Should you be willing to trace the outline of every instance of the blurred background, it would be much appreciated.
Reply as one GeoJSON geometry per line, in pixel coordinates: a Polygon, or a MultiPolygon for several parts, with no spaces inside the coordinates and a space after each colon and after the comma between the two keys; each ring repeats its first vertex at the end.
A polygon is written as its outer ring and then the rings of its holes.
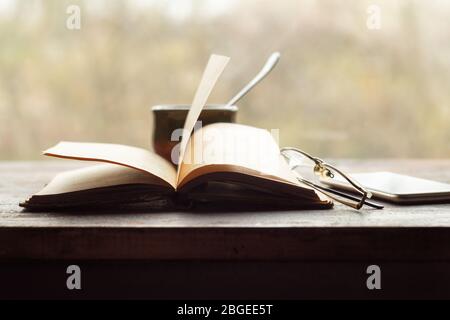
{"type": "Polygon", "coordinates": [[[170,1],[120,0],[0,0],[0,159],[41,159],[40,151],[62,140],[108,142],[149,147],[152,124],[150,109],[152,105],[167,103],[190,103],[210,53],[224,54],[233,58],[210,97],[209,103],[224,103],[252,78],[273,51],[280,51],[282,56],[279,64],[272,74],[239,103],[238,122],[268,129],[280,129],[280,145],[296,146],[321,157],[388,157],[441,158],[450,156],[450,1],[371,1],[305,0],[301,1],[213,0],[174,0],[170,1]],[[66,11],[69,5],[78,5],[81,10],[81,28],[73,30],[66,27],[69,15],[66,11]],[[380,10],[379,23],[374,29],[370,21],[373,5],[380,10]]]}

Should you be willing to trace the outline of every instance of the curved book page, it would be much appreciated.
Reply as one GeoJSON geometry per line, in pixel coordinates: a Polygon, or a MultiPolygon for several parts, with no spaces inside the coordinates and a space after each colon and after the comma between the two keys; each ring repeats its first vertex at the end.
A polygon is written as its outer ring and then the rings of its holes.
{"type": "MultiPolygon", "coordinates": [[[[182,139],[180,145],[179,162],[177,163],[182,164],[186,149],[192,132],[202,110],[205,105],[210,94],[220,76],[228,63],[230,59],[229,57],[212,54],[210,58],[203,74],[187,116],[185,121],[182,139]]],[[[177,184],[180,177],[180,166],[179,164],[177,172],[177,184]]]]}
{"type": "Polygon", "coordinates": [[[288,167],[282,156],[280,155],[279,148],[275,140],[267,130],[239,124],[229,123],[215,123],[204,127],[198,130],[194,133],[186,150],[185,160],[181,168],[179,179],[179,187],[194,177],[207,173],[222,171],[226,171],[241,172],[250,175],[254,175],[295,185],[299,185],[298,181],[288,167]]]}
{"type": "Polygon", "coordinates": [[[289,168],[285,160],[280,154],[278,145],[270,133],[266,130],[239,124],[229,123],[215,123],[201,128],[194,133],[187,147],[184,161],[180,171],[178,186],[179,189],[203,179],[202,177],[213,176],[220,177],[219,180],[240,180],[244,183],[260,185],[267,189],[279,190],[283,189],[290,190],[299,196],[325,203],[330,203],[329,199],[318,193],[313,189],[299,182],[289,168]]]}
{"type": "Polygon", "coordinates": [[[106,162],[120,165],[136,169],[152,175],[164,181],[175,189],[176,187],[176,170],[169,162],[158,155],[147,150],[140,148],[123,145],[100,143],[59,142],[56,146],[44,151],[44,155],[62,158],[90,161],[106,162]]]}
{"type": "Polygon", "coordinates": [[[99,164],[92,166],[63,172],[55,176],[42,190],[34,195],[38,196],[60,194],[68,193],[86,190],[124,185],[146,185],[168,187],[168,184],[159,178],[153,175],[145,174],[138,170],[119,165],[111,164],[99,164]]]}

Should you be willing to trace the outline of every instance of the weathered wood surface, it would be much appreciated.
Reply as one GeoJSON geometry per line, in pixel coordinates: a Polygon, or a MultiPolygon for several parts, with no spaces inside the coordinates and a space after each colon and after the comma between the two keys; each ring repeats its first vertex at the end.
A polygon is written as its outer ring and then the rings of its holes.
{"type": "MultiPolygon", "coordinates": [[[[367,209],[360,212],[338,205],[332,210],[268,212],[201,213],[183,212],[159,213],[132,212],[111,214],[88,212],[78,214],[32,213],[23,212],[18,203],[38,190],[58,172],[86,165],[82,163],[63,161],[50,162],[0,162],[0,259],[228,259],[258,259],[333,261],[370,260],[409,260],[450,261],[450,204],[411,206],[386,205],[384,210],[367,209]]],[[[388,170],[446,182],[450,182],[450,160],[380,160],[342,160],[332,162],[353,172],[388,170]]]]}

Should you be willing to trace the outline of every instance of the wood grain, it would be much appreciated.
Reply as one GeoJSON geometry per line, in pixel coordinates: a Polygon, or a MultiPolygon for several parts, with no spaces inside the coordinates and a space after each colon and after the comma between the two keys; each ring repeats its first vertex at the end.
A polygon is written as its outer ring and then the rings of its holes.
{"type": "MultiPolygon", "coordinates": [[[[37,191],[57,173],[85,165],[77,162],[56,161],[52,162],[0,162],[0,259],[129,259],[176,260],[180,259],[249,260],[355,261],[373,259],[391,261],[415,260],[422,261],[450,261],[450,204],[414,206],[386,205],[384,210],[364,210],[360,212],[338,205],[332,210],[264,212],[210,212],[206,213],[186,212],[152,213],[145,212],[109,213],[86,212],[57,214],[48,212],[26,213],[17,204],[37,191]]],[[[350,171],[356,172],[387,170],[450,183],[450,160],[380,160],[338,160],[330,162],[350,171]]]]}

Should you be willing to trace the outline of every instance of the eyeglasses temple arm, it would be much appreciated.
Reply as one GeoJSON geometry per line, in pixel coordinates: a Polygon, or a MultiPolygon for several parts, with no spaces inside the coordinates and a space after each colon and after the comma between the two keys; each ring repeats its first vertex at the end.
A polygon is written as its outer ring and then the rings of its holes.
{"type": "MultiPolygon", "coordinates": [[[[304,180],[297,178],[300,182],[304,183],[320,190],[320,191],[327,192],[352,200],[356,202],[360,201],[360,198],[351,195],[343,192],[328,188],[315,184],[309,181],[304,180]]],[[[373,202],[372,201],[364,200],[364,204],[377,209],[382,209],[385,207],[381,205],[373,202]]]]}

